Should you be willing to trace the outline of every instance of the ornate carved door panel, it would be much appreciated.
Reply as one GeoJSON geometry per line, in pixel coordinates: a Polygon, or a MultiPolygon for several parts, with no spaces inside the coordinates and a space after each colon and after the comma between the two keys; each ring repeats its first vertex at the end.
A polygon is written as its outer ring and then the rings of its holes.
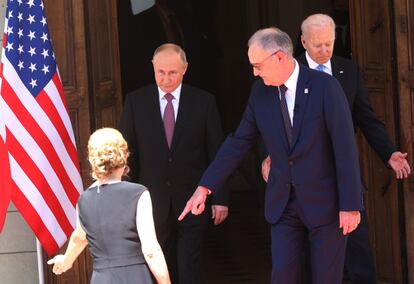
{"type": "MultiPolygon", "coordinates": [[[[386,124],[388,132],[394,142],[398,142],[396,130],[395,110],[398,104],[398,95],[395,89],[396,85],[394,58],[392,9],[388,0],[376,0],[356,1],[350,1],[351,26],[353,58],[362,69],[370,95],[371,104],[379,118],[386,124]]],[[[400,232],[402,231],[399,221],[401,204],[399,198],[398,186],[391,170],[386,169],[382,162],[359,134],[358,141],[362,167],[366,183],[369,190],[365,197],[365,201],[370,227],[370,236],[376,264],[378,281],[382,283],[403,283],[403,277],[401,239],[400,232]]]]}
{"type": "MultiPolygon", "coordinates": [[[[413,105],[414,93],[414,1],[404,0],[393,1],[394,7],[396,49],[396,60],[398,68],[396,73],[397,79],[396,89],[399,95],[399,110],[397,113],[397,120],[399,120],[400,134],[399,136],[401,147],[404,151],[407,151],[412,165],[413,159],[414,103],[413,105]]],[[[402,184],[403,188],[404,207],[405,239],[404,244],[406,248],[407,266],[407,283],[414,283],[414,220],[413,216],[414,208],[414,178],[412,174],[410,178],[402,184]]]]}
{"type": "MultiPolygon", "coordinates": [[[[91,118],[96,128],[108,126],[113,127],[117,127],[122,104],[122,98],[119,57],[118,40],[117,9],[117,0],[108,1],[96,0],[87,0],[85,3],[85,23],[87,38],[87,51],[90,88],[89,87],[92,114],[91,118]]],[[[130,35],[133,36],[133,30],[130,35]]]]}

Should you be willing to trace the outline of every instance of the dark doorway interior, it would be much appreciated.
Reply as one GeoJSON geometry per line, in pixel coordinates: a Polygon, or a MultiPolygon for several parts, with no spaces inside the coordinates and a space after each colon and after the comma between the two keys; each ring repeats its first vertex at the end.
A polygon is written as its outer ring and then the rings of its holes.
{"type": "MultiPolygon", "coordinates": [[[[300,48],[297,42],[300,29],[300,23],[307,15],[318,12],[329,13],[344,20],[344,26],[349,30],[347,1],[321,0],[317,1],[223,0],[195,1],[189,0],[157,0],[155,5],[137,15],[132,14],[130,1],[118,1],[118,13],[122,86],[124,94],[154,81],[151,61],[153,50],[164,42],[173,42],[181,45],[186,50],[189,66],[185,79],[186,83],[205,89],[215,95],[221,116],[223,129],[226,134],[235,130],[244,110],[249,95],[251,83],[254,79],[247,58],[247,41],[251,34],[259,28],[275,25],[288,32],[294,41],[294,45],[300,48]],[[346,5],[338,6],[338,2],[346,2],[346,5]]],[[[232,191],[229,218],[223,225],[211,228],[206,246],[205,263],[204,268],[206,283],[256,283],[269,283],[271,266],[269,229],[263,215],[263,199],[265,187],[261,179],[259,168],[260,162],[255,148],[245,159],[242,164],[229,180],[228,185],[232,191]]]]}

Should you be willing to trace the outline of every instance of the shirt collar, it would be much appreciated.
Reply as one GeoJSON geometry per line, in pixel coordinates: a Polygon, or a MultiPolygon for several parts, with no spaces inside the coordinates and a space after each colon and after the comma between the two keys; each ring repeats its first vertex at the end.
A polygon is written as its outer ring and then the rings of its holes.
{"type": "MultiPolygon", "coordinates": [[[[178,101],[180,98],[181,91],[182,85],[181,83],[172,93],[171,91],[171,94],[174,98],[175,99],[178,101]]],[[[159,98],[160,100],[165,99],[164,97],[166,93],[166,92],[163,91],[158,87],[159,98]]]]}
{"type": "MultiPolygon", "coordinates": [[[[307,51],[305,53],[306,59],[310,68],[312,69],[316,69],[316,68],[319,64],[314,61],[309,55],[307,51]]],[[[328,60],[327,62],[323,64],[327,70],[328,70],[331,75],[332,73],[331,60],[328,60]]]]}
{"type": "Polygon", "coordinates": [[[295,66],[294,70],[290,76],[284,84],[288,89],[289,90],[294,94],[296,93],[296,90],[299,73],[299,65],[296,60],[294,60],[295,64],[295,66]]]}

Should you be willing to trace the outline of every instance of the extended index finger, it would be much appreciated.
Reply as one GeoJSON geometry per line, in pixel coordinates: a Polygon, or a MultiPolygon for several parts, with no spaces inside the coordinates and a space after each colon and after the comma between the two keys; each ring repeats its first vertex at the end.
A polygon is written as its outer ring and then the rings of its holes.
{"type": "Polygon", "coordinates": [[[192,205],[189,203],[187,203],[184,209],[178,218],[179,221],[182,221],[187,214],[191,211],[192,205]]]}

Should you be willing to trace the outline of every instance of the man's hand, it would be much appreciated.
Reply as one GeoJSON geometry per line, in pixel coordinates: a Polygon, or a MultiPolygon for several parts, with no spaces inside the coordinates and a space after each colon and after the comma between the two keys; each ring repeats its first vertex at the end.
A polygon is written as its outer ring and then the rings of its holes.
{"type": "Polygon", "coordinates": [[[193,194],[191,198],[187,201],[186,205],[180,216],[178,218],[179,221],[182,221],[187,214],[191,211],[193,215],[198,215],[202,213],[204,211],[205,207],[205,201],[209,193],[209,191],[206,187],[198,186],[196,190],[193,194]]]}
{"type": "Polygon", "coordinates": [[[214,225],[218,225],[224,221],[227,218],[228,214],[228,208],[227,206],[217,205],[213,205],[211,206],[212,212],[212,219],[214,219],[214,225]]]}
{"type": "Polygon", "coordinates": [[[262,176],[265,182],[267,183],[268,181],[269,171],[270,173],[271,160],[270,156],[268,156],[263,160],[262,164],[261,173],[262,171],[262,176]]]}
{"type": "Polygon", "coordinates": [[[340,211],[339,214],[339,228],[343,228],[343,234],[345,235],[350,233],[356,229],[361,220],[359,211],[340,211]]]}
{"type": "Polygon", "coordinates": [[[402,153],[397,151],[393,153],[392,154],[388,162],[389,166],[393,169],[396,174],[396,178],[399,179],[407,178],[410,174],[411,170],[406,158],[407,157],[407,153],[402,153]]]}

